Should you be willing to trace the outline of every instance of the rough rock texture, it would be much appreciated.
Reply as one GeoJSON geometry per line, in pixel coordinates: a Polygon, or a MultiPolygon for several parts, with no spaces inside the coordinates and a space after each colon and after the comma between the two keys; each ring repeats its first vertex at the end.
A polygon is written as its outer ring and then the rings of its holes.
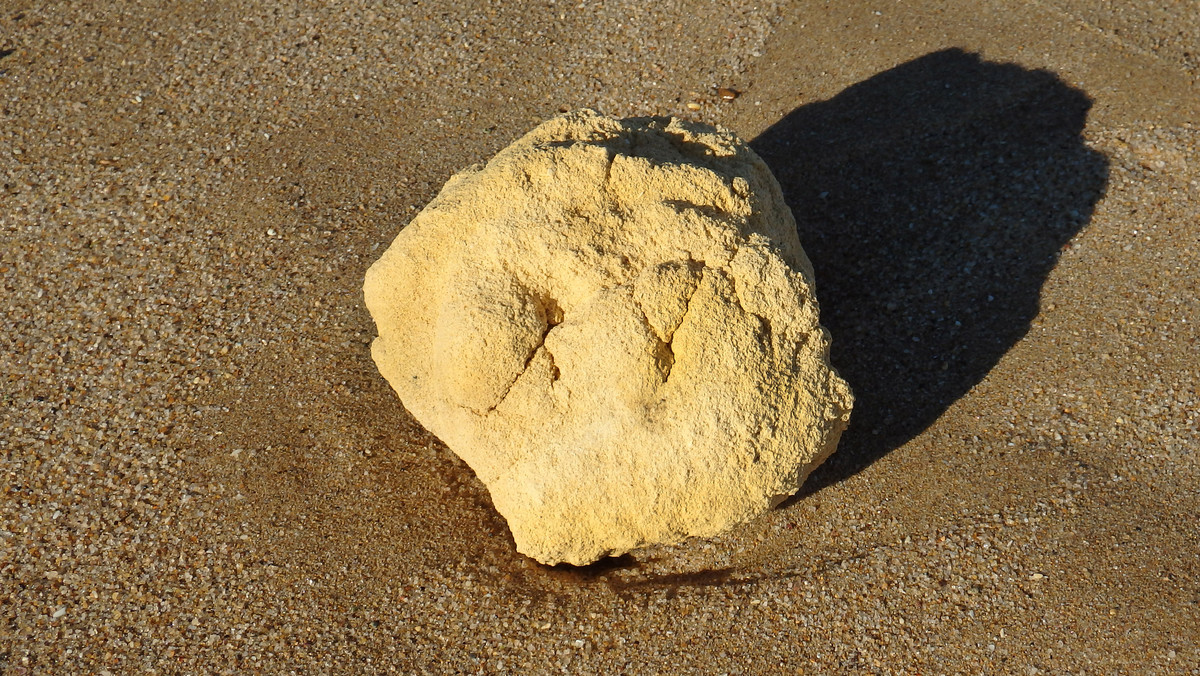
{"type": "Polygon", "coordinates": [[[373,344],[374,360],[410,412],[474,469],[510,526],[520,551],[544,563],[584,564],[647,544],[709,536],[754,517],[796,491],[806,475],[833,451],[853,405],[850,389],[828,364],[829,335],[819,325],[810,267],[775,179],[757,155],[729,132],[672,118],[609,119],[586,109],[549,120],[495,156],[489,163],[457,173],[368,271],[363,292],[380,334],[373,344]]]}

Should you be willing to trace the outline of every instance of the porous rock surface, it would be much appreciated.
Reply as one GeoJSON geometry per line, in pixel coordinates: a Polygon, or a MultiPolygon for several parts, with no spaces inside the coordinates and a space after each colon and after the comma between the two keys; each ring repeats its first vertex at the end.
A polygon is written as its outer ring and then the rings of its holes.
{"type": "Polygon", "coordinates": [[[760,514],[797,490],[804,477],[833,451],[852,409],[852,392],[828,363],[829,334],[819,325],[810,264],[800,246],[793,218],[768,167],[742,142],[727,131],[671,118],[611,119],[585,109],[550,119],[483,165],[455,174],[366,274],[364,297],[380,333],[371,347],[376,364],[412,414],[473,468],[510,526],[519,551],[544,563],[585,564],[644,545],[716,534],[760,514]]]}

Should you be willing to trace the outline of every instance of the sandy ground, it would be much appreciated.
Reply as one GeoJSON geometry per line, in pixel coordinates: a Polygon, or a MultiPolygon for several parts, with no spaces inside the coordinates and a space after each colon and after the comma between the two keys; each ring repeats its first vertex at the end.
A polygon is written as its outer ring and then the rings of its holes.
{"type": "Polygon", "coordinates": [[[0,1],[0,492],[0,666],[7,673],[1089,673],[1200,673],[1200,398],[1197,366],[1200,275],[1200,3],[980,2],[537,2],[28,2],[0,1]],[[840,451],[777,511],[720,539],[652,549],[584,569],[544,568],[515,553],[506,526],[469,470],[404,411],[368,357],[373,327],[360,299],[363,271],[454,170],[485,158],[559,109],[588,106],[616,115],[677,114],[728,126],[751,141],[780,177],[814,264],[834,361],[860,398],[840,451]],[[720,102],[713,86],[738,88],[737,100],[720,102]]]}

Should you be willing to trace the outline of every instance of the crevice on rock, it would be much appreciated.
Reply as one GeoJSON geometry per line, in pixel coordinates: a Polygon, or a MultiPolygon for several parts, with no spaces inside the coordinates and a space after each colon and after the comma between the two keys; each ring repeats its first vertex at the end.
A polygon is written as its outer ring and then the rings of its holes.
{"type": "Polygon", "coordinates": [[[685,310],[676,326],[671,330],[670,334],[664,337],[664,342],[669,346],[673,343],[674,335],[686,320],[690,311],[692,300],[702,284],[703,276],[692,289],[685,304],[685,310]]]}
{"type": "MultiPolygon", "coordinates": [[[[476,409],[476,413],[483,415],[490,414],[503,404],[506,399],[515,385],[527,372],[531,363],[539,350],[544,349],[546,339],[549,333],[557,324],[551,324],[547,322],[540,339],[528,354],[520,371],[504,391],[497,402],[485,411],[481,412],[476,409]]],[[[557,366],[553,368],[557,372],[557,366]]]]}
{"type": "Polygon", "coordinates": [[[723,223],[734,224],[734,217],[728,211],[717,205],[707,204],[699,204],[693,201],[681,200],[665,200],[663,203],[671,207],[676,213],[685,214],[689,212],[693,212],[703,217],[711,219],[723,223]]]}
{"type": "Polygon", "coordinates": [[[667,383],[670,377],[675,362],[675,358],[671,343],[660,341],[657,352],[656,357],[662,377],[663,384],[667,383]]]}
{"type": "Polygon", "coordinates": [[[690,310],[692,301],[696,293],[701,286],[699,281],[692,289],[685,303],[685,310],[679,321],[669,335],[663,337],[661,341],[660,351],[660,366],[663,376],[663,385],[668,382],[675,363],[675,354],[673,348],[674,335],[686,320],[690,310]]]}
{"type": "Polygon", "coordinates": [[[774,346],[773,335],[773,327],[769,318],[751,312],[750,314],[759,321],[759,325],[758,338],[761,344],[769,348],[774,346]]]}
{"type": "Polygon", "coordinates": [[[612,170],[617,154],[612,148],[607,149],[608,155],[608,161],[605,170],[605,174],[604,185],[607,190],[611,183],[612,170]]]}

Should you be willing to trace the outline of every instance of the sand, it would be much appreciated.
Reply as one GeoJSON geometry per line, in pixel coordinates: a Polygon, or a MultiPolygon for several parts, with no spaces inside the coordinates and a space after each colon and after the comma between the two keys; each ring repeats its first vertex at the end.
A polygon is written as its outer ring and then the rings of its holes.
{"type": "Polygon", "coordinates": [[[1200,400],[1197,367],[1200,205],[1200,12],[1193,1],[1156,9],[1068,0],[886,3],[399,3],[37,3],[9,0],[0,7],[0,400],[0,665],[9,673],[849,673],[1188,673],[1200,670],[1200,400]],[[364,270],[454,170],[485,159],[557,110],[588,106],[619,116],[669,113],[727,126],[751,142],[780,178],[813,263],[833,360],[859,397],[840,449],[793,500],[727,537],[641,551],[586,569],[545,568],[519,555],[480,482],[402,409],[368,356],[373,329],[360,297],[364,270]],[[741,92],[725,102],[714,87],[741,92]]]}

